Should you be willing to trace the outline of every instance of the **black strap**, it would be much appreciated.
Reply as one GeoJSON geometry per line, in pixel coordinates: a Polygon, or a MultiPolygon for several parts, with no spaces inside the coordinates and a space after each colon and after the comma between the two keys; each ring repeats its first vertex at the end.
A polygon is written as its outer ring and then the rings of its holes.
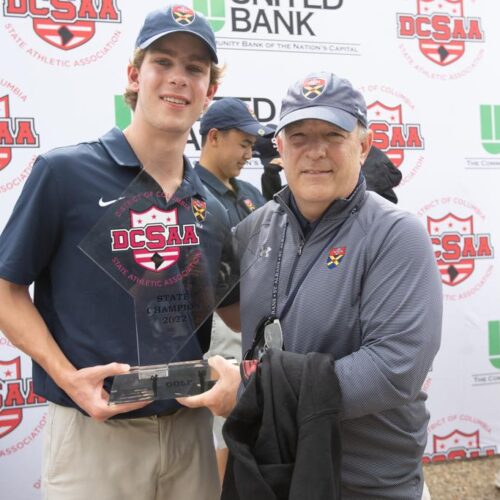
{"type": "Polygon", "coordinates": [[[279,279],[281,270],[281,266],[283,257],[287,231],[288,223],[286,223],[283,232],[278,251],[278,253],[273,280],[273,284],[271,306],[271,312],[270,317],[275,318],[277,317],[277,303],[278,295],[279,279]]]}

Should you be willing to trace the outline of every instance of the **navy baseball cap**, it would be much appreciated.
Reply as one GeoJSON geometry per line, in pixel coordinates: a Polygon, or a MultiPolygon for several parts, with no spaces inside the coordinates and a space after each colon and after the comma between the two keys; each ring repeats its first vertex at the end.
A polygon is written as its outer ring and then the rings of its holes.
{"type": "Polygon", "coordinates": [[[282,103],[279,122],[277,127],[276,134],[289,124],[306,119],[316,119],[329,122],[349,132],[354,129],[358,121],[367,128],[367,109],[365,100],[361,93],[352,87],[350,82],[331,73],[320,72],[310,74],[293,84],[288,90],[287,94],[282,103]]]}
{"type": "Polygon", "coordinates": [[[166,35],[178,32],[182,32],[191,34],[202,40],[206,45],[210,53],[211,59],[218,64],[218,59],[216,51],[216,44],[214,32],[207,21],[204,16],[196,12],[192,9],[183,5],[173,5],[166,8],[153,11],[148,14],[141,29],[136,41],[136,48],[145,49],[158,39],[166,35]]]}
{"type": "Polygon", "coordinates": [[[274,133],[274,130],[260,123],[247,105],[242,100],[235,98],[223,98],[214,101],[200,119],[200,134],[205,135],[213,128],[220,130],[237,129],[249,134],[257,136],[265,136],[274,133]]]}

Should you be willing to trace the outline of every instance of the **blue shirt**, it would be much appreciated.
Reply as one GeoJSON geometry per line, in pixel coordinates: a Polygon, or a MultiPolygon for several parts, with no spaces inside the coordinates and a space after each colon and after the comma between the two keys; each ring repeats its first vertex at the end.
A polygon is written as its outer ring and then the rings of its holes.
{"type": "MultiPolygon", "coordinates": [[[[38,158],[0,239],[0,277],[14,283],[28,285],[34,282],[34,302],[55,340],[69,360],[77,369],[115,361],[137,365],[138,361],[133,298],[105,272],[77,247],[104,214],[120,208],[120,196],[141,171],[141,165],[122,132],[115,128],[96,141],[55,149],[38,158]]],[[[217,273],[222,248],[217,233],[227,222],[227,217],[217,200],[206,190],[186,159],[183,180],[174,197],[184,199],[189,209],[184,212],[182,223],[200,224],[196,217],[192,199],[205,205],[205,219],[198,228],[200,239],[211,252],[212,273],[217,273]]],[[[33,374],[35,392],[57,404],[75,407],[74,403],[55,383],[40,366],[34,363],[33,374]]],[[[178,404],[173,401],[157,401],[127,416],[139,416],[159,413],[178,404]]]]}
{"type": "Polygon", "coordinates": [[[195,165],[195,170],[201,180],[211,193],[220,201],[227,211],[231,226],[235,226],[247,216],[258,208],[264,205],[266,201],[258,189],[248,182],[234,178],[229,180],[234,190],[230,189],[210,171],[197,162],[195,165]]]}

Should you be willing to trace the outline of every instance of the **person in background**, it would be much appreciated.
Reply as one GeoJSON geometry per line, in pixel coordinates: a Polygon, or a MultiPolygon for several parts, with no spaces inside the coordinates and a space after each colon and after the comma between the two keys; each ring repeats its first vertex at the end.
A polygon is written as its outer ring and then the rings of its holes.
{"type": "Polygon", "coordinates": [[[376,147],[372,146],[368,155],[360,170],[365,178],[367,190],[373,191],[392,202],[396,204],[399,201],[396,194],[393,189],[398,186],[401,181],[402,177],[401,171],[397,168],[386,154],[376,147]]]}
{"type": "MultiPolygon", "coordinates": [[[[231,226],[235,226],[243,219],[265,203],[261,193],[251,184],[237,178],[246,163],[252,156],[252,149],[257,139],[273,132],[273,130],[261,124],[243,101],[235,98],[223,98],[213,102],[201,118],[200,129],[202,148],[199,162],[196,163],[195,170],[207,189],[217,198],[227,211],[231,226]]],[[[219,355],[229,358],[241,359],[241,335],[231,330],[215,312],[212,327],[211,345],[207,356],[219,355]]],[[[223,478],[228,452],[221,432],[224,421],[223,417],[215,417],[214,422],[214,434],[216,442],[216,451],[220,477],[223,478]]]]}
{"type": "Polygon", "coordinates": [[[243,101],[235,98],[222,98],[213,102],[200,120],[201,148],[200,160],[196,163],[195,170],[204,184],[217,198],[227,210],[231,225],[235,226],[245,217],[264,204],[265,200],[259,190],[250,183],[237,178],[248,160],[252,158],[252,150],[257,138],[272,134],[273,130],[261,124],[243,101]]]}
{"type": "MultiPolygon", "coordinates": [[[[211,413],[183,408],[174,400],[108,405],[107,378],[129,372],[130,365],[138,363],[133,299],[79,249],[78,245],[105,213],[104,207],[117,202],[124,191],[143,169],[148,173],[168,199],[180,199],[189,204],[202,198],[207,210],[224,222],[226,216],[218,201],[206,191],[183,154],[192,126],[216,93],[220,76],[214,34],[206,19],[188,7],[176,5],[151,12],[146,18],[136,40],[135,51],[127,70],[128,80],[125,99],[134,111],[131,123],[123,132],[115,128],[96,140],[54,150],[39,156],[0,239],[0,328],[11,342],[33,359],[34,390],[50,402],[44,439],[42,481],[43,498],[53,500],[85,500],[92,498],[111,500],[194,500],[219,498],[220,491],[212,435],[211,413]],[[34,303],[27,289],[34,281],[34,303]]],[[[185,215],[193,225],[196,217],[190,212],[185,215]]]]}
{"type": "MultiPolygon", "coordinates": [[[[282,182],[280,174],[282,171],[282,161],[276,146],[274,137],[270,136],[264,136],[258,138],[254,146],[254,156],[257,156],[261,161],[263,168],[263,172],[261,179],[262,194],[267,201],[271,200],[275,194],[282,188],[282,182]]],[[[277,125],[270,123],[266,125],[275,131],[277,125]]]]}

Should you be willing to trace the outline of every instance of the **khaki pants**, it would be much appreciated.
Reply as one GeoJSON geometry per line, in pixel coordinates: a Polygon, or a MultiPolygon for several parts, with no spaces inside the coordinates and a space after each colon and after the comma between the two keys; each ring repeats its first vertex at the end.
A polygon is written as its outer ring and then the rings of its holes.
{"type": "Polygon", "coordinates": [[[427,485],[425,481],[424,480],[424,485],[423,489],[422,500],[431,500],[431,496],[427,485]]]}
{"type": "Polygon", "coordinates": [[[220,488],[213,444],[211,413],[206,409],[182,409],[171,416],[113,420],[98,422],[86,417],[76,410],[50,403],[47,424],[45,429],[42,472],[43,500],[214,500],[219,498],[220,488]]]}

